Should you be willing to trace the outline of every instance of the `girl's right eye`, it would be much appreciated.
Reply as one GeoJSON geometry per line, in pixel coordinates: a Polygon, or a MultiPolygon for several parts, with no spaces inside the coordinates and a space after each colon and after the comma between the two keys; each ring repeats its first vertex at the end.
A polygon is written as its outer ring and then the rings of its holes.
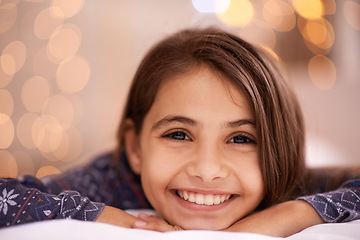
{"type": "Polygon", "coordinates": [[[187,134],[181,131],[176,131],[169,133],[163,136],[163,138],[167,138],[179,141],[190,141],[191,139],[187,134]]]}

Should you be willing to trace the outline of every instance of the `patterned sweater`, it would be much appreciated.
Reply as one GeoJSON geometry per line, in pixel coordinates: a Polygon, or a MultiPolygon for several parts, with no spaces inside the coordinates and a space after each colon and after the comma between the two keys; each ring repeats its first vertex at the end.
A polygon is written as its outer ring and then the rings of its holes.
{"type": "MultiPolygon", "coordinates": [[[[129,209],[147,209],[151,208],[143,192],[139,177],[132,172],[128,164],[125,154],[121,155],[119,174],[111,167],[112,155],[108,154],[100,157],[87,166],[61,174],[38,179],[32,176],[27,176],[16,179],[0,179],[0,228],[9,226],[37,221],[68,218],[86,221],[94,221],[98,217],[105,205],[116,207],[124,210],[129,209]]],[[[326,222],[345,222],[360,219],[360,179],[347,181],[335,191],[298,198],[304,200],[311,204],[324,220],[326,222]]]]}

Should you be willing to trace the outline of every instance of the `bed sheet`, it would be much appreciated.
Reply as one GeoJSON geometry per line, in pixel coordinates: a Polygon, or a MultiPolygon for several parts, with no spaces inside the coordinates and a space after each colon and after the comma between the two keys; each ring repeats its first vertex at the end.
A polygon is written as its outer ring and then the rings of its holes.
{"type": "MultiPolygon", "coordinates": [[[[230,240],[275,240],[284,239],[256,234],[246,233],[238,233],[214,231],[181,231],[162,233],[151,231],[124,228],[102,223],[77,221],[78,220],[55,220],[51,221],[38,222],[10,227],[0,230],[0,240],[31,240],[35,239],[40,240],[50,239],[55,240],[62,240],[83,239],[90,240],[113,239],[152,240],[175,240],[192,239],[221,240],[225,239],[230,240]]],[[[354,222],[331,224],[323,224],[311,227],[285,239],[295,240],[356,240],[360,239],[360,220],[354,222]]]]}

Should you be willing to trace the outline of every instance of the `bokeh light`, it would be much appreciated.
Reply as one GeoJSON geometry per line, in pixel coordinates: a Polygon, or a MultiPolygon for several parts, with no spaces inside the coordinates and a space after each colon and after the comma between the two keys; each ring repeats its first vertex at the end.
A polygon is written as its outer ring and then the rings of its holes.
{"type": "Polygon", "coordinates": [[[54,73],[55,73],[58,66],[58,64],[56,64],[50,61],[47,55],[47,49],[46,47],[42,47],[35,55],[35,57],[33,59],[33,71],[35,75],[43,76],[46,79],[50,79],[54,78],[54,73]]]}
{"type": "Polygon", "coordinates": [[[9,152],[5,150],[0,150],[0,164],[1,162],[0,175],[2,177],[6,177],[13,178],[17,177],[18,173],[18,166],[16,161],[13,155],[9,152]]]}
{"type": "Polygon", "coordinates": [[[15,132],[13,123],[11,119],[8,115],[4,113],[0,113],[0,149],[6,149],[12,144],[14,137],[15,132]]]}
{"type": "Polygon", "coordinates": [[[199,12],[202,13],[208,13],[225,12],[228,8],[230,4],[231,0],[192,0],[193,7],[199,12]]]}
{"type": "Polygon", "coordinates": [[[276,38],[274,30],[269,27],[267,23],[257,20],[259,21],[253,21],[250,25],[245,28],[241,28],[240,34],[243,38],[253,43],[254,44],[272,49],[275,47],[276,43],[276,38]]]}
{"type": "Polygon", "coordinates": [[[50,60],[55,63],[59,63],[66,58],[72,56],[76,54],[79,48],[81,41],[82,35],[81,37],[81,32],[77,26],[73,24],[66,24],[56,30],[51,36],[48,42],[47,49],[47,53],[50,60]]]}
{"type": "Polygon", "coordinates": [[[74,108],[71,101],[67,98],[65,96],[61,95],[58,94],[50,97],[44,106],[43,111],[41,111],[45,114],[50,115],[56,118],[61,126],[62,126],[62,129],[66,129],[73,123],[74,115],[74,108]]]}
{"type": "Polygon", "coordinates": [[[34,76],[27,80],[23,86],[21,94],[22,102],[26,109],[31,112],[37,112],[41,111],[44,106],[44,105],[48,100],[50,96],[51,90],[49,84],[47,80],[40,76],[34,76]]]}
{"type": "Polygon", "coordinates": [[[52,13],[54,16],[58,16],[68,18],[75,16],[83,7],[84,6],[85,0],[53,0],[51,4],[52,13]]]}
{"type": "Polygon", "coordinates": [[[35,168],[33,160],[29,155],[23,151],[13,151],[12,154],[15,160],[16,160],[18,172],[18,176],[29,175],[35,175],[35,168]]]}
{"type": "MultiPolygon", "coordinates": [[[[1,6],[0,7],[0,34],[5,32],[9,30],[14,24],[17,18],[17,7],[15,3],[8,3],[1,6]]],[[[0,3],[1,5],[1,0],[0,3]]]]}
{"type": "Polygon", "coordinates": [[[61,172],[60,170],[53,166],[44,166],[40,168],[39,168],[36,174],[37,179],[38,178],[41,178],[46,176],[56,174],[60,174],[61,172]]]}
{"type": "Polygon", "coordinates": [[[307,19],[312,19],[321,18],[323,15],[323,4],[321,0],[292,0],[293,5],[297,13],[301,16],[307,19]]]}
{"type": "Polygon", "coordinates": [[[0,61],[3,70],[5,74],[10,75],[12,75],[19,71],[23,66],[26,59],[26,48],[24,43],[18,40],[17,40],[8,44],[3,50],[1,57],[1,63],[0,61]]]}
{"type": "Polygon", "coordinates": [[[43,40],[48,39],[49,39],[55,30],[56,29],[62,25],[64,21],[64,18],[59,16],[55,17],[54,16],[51,12],[50,8],[47,8],[43,10],[36,16],[34,23],[34,33],[36,37],[43,40]]]}
{"type": "Polygon", "coordinates": [[[82,136],[79,130],[72,126],[72,127],[68,128],[63,134],[62,140],[58,147],[53,151],[51,153],[47,153],[43,154],[46,158],[53,161],[58,160],[65,161],[63,162],[68,162],[76,160],[78,156],[82,153],[83,145],[83,141],[82,136]]]}
{"type": "Polygon", "coordinates": [[[278,31],[283,32],[287,32],[292,30],[296,25],[296,18],[295,13],[291,5],[283,1],[280,1],[270,0],[265,2],[264,6],[263,13],[264,18],[269,25],[269,26],[278,31]]]}
{"type": "Polygon", "coordinates": [[[358,2],[350,1],[346,1],[344,4],[344,15],[347,22],[351,27],[357,30],[360,30],[360,3],[358,2]]]}
{"type": "Polygon", "coordinates": [[[0,113],[6,114],[7,116],[11,117],[14,109],[14,103],[13,98],[11,94],[8,90],[4,89],[0,89],[0,113]]]}
{"type": "Polygon", "coordinates": [[[308,20],[300,17],[298,19],[298,26],[299,30],[303,37],[306,41],[306,45],[309,49],[311,51],[316,54],[321,53],[323,54],[329,52],[333,45],[335,40],[335,32],[331,24],[324,18],[308,20]]]}
{"type": "Polygon", "coordinates": [[[73,112],[73,116],[72,125],[75,125],[81,121],[83,113],[83,105],[81,100],[79,96],[75,94],[69,94],[71,95],[66,95],[66,98],[71,101],[73,112]]]}
{"type": "Polygon", "coordinates": [[[16,131],[17,129],[17,137],[20,142],[24,147],[28,149],[32,149],[36,148],[36,146],[33,140],[32,127],[39,116],[37,114],[33,113],[24,113],[20,118],[17,124],[16,131]]]}
{"type": "MultiPolygon", "coordinates": [[[[4,72],[1,62],[2,55],[1,57],[0,55],[0,88],[4,88],[5,87],[12,81],[13,77],[13,76],[11,73],[10,75],[4,72]]],[[[11,59],[12,61],[12,58],[11,59]]]]}
{"type": "Polygon", "coordinates": [[[312,57],[310,61],[309,60],[308,70],[309,76],[314,85],[320,89],[326,90],[332,88],[336,80],[336,68],[333,62],[327,57],[323,55],[317,55],[313,57],[312,57]]]}
{"type": "Polygon", "coordinates": [[[323,15],[332,15],[336,13],[336,0],[327,0],[322,3],[324,3],[323,6],[323,15]]]}
{"type": "Polygon", "coordinates": [[[72,57],[65,59],[59,66],[56,73],[56,81],[57,85],[63,92],[68,93],[75,93],[81,91],[87,84],[89,80],[90,76],[90,68],[89,64],[87,60],[81,56],[76,55],[72,57]]]}
{"type": "Polygon", "coordinates": [[[57,119],[53,116],[45,114],[43,114],[35,120],[32,129],[32,137],[33,141],[38,149],[43,152],[51,152],[55,150],[60,144],[62,140],[63,129],[61,125],[57,119]]]}
{"type": "Polygon", "coordinates": [[[254,8],[252,4],[249,0],[232,0],[228,8],[225,12],[221,13],[217,13],[217,17],[225,24],[235,27],[241,27],[245,26],[250,23],[254,16],[254,8]]]}

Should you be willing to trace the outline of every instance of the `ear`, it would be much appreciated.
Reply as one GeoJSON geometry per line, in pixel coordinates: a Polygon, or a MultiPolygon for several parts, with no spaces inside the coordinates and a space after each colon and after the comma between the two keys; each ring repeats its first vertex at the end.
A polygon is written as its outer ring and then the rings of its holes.
{"type": "Polygon", "coordinates": [[[140,147],[139,136],[136,134],[134,122],[130,119],[126,119],[125,124],[125,134],[124,138],[125,144],[125,148],[128,159],[130,166],[132,169],[136,174],[140,174],[141,170],[141,162],[142,164],[141,158],[140,147]]]}

